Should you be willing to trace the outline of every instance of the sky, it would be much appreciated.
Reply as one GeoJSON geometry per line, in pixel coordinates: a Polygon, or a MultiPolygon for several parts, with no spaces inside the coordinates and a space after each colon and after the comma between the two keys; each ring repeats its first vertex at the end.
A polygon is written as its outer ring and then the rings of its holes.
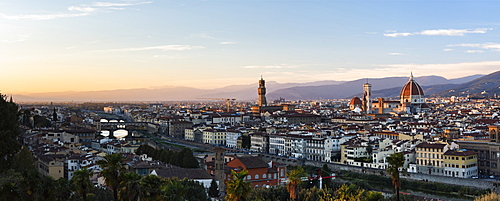
{"type": "Polygon", "coordinates": [[[411,71],[416,76],[438,75],[449,79],[478,74],[487,74],[500,70],[500,1],[367,1],[263,0],[179,0],[117,0],[103,1],[81,0],[0,0],[0,93],[25,93],[71,91],[96,91],[103,90],[184,86],[207,89],[237,84],[255,84],[262,75],[266,80],[282,83],[330,80],[346,81],[364,78],[377,78],[395,76],[409,76],[411,71]]]}

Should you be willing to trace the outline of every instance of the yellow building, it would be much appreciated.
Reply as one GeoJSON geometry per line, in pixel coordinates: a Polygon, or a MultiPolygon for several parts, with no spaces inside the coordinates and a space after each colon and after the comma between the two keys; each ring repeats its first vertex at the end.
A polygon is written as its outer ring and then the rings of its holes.
{"type": "Polygon", "coordinates": [[[444,175],[444,156],[446,144],[439,144],[437,143],[433,144],[425,142],[416,145],[416,154],[417,172],[419,173],[437,175],[444,175]]]}
{"type": "Polygon", "coordinates": [[[226,135],[227,131],[226,130],[214,129],[207,129],[203,131],[203,142],[205,143],[219,145],[226,145],[226,135]]]}
{"type": "Polygon", "coordinates": [[[456,177],[463,178],[469,178],[478,176],[478,167],[477,162],[478,160],[476,152],[463,150],[449,150],[444,153],[444,176],[456,177]]]}
{"type": "Polygon", "coordinates": [[[55,180],[59,179],[64,177],[64,163],[63,161],[65,156],[60,154],[53,154],[51,155],[41,155],[37,157],[37,161],[36,163],[38,170],[42,175],[51,177],[55,180]]]}

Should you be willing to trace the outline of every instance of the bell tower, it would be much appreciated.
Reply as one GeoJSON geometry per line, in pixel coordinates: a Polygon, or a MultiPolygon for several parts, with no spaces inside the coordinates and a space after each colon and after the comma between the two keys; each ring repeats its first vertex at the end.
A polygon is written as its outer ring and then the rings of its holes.
{"type": "Polygon", "coordinates": [[[364,92],[363,97],[362,103],[363,105],[363,111],[367,114],[371,114],[372,106],[371,93],[371,89],[372,85],[367,82],[367,83],[363,85],[364,92]]]}
{"type": "Polygon", "coordinates": [[[265,80],[264,80],[261,75],[261,79],[259,80],[259,84],[258,93],[259,97],[258,102],[258,106],[267,106],[266,95],[265,97],[266,93],[265,80]]]}
{"type": "Polygon", "coordinates": [[[500,142],[500,140],[498,135],[499,130],[499,126],[495,125],[491,125],[493,126],[488,126],[488,129],[490,137],[490,142],[498,142],[496,143],[500,142]]]}
{"type": "Polygon", "coordinates": [[[225,150],[222,148],[217,146],[214,151],[215,153],[215,175],[219,182],[219,188],[220,196],[223,197],[224,197],[225,193],[225,178],[226,176],[224,171],[225,169],[225,150]]]}

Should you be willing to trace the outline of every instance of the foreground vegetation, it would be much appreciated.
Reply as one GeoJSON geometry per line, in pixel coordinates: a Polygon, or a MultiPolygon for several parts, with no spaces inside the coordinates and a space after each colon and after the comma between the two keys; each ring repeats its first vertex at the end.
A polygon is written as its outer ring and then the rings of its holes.
{"type": "MultiPolygon", "coordinates": [[[[22,149],[18,155],[29,156],[23,159],[23,164],[14,166],[15,168],[0,173],[0,200],[34,200],[77,201],[81,200],[86,201],[101,201],[118,200],[122,201],[131,200],[149,200],[153,201],[162,200],[209,200],[204,188],[200,183],[188,180],[170,179],[161,178],[154,175],[142,176],[127,171],[124,165],[123,158],[117,154],[107,155],[104,160],[98,161],[103,170],[100,174],[105,178],[106,187],[94,186],[89,179],[93,175],[92,171],[85,169],[75,171],[74,176],[71,180],[61,178],[57,180],[41,175],[33,165],[30,153],[26,149],[22,149]]],[[[15,165],[20,162],[14,161],[15,165]]]]}
{"type": "MultiPolygon", "coordinates": [[[[416,181],[401,179],[401,191],[416,191],[432,195],[443,196],[454,198],[469,199],[483,195],[489,192],[489,190],[483,190],[477,189],[461,186],[455,185],[443,184],[431,182],[420,181],[416,181]]],[[[391,178],[383,176],[376,175],[372,175],[350,172],[346,171],[342,171],[337,175],[342,179],[348,181],[361,187],[366,189],[370,189],[380,191],[392,191],[394,188],[391,178]]]]}

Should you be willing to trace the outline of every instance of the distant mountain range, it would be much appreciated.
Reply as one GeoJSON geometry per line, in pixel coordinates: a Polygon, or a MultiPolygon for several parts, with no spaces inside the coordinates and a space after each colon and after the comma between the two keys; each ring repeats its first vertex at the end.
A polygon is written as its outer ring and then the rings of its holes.
{"type": "MultiPolygon", "coordinates": [[[[240,85],[233,85],[215,89],[200,89],[188,87],[166,87],[155,89],[140,88],[136,89],[105,90],[101,91],[63,92],[19,94],[13,94],[14,100],[19,102],[66,101],[74,101],[78,102],[85,101],[103,102],[108,101],[174,101],[197,100],[223,98],[234,98],[241,101],[251,101],[257,99],[257,89],[258,85],[257,80],[254,84],[240,85]]],[[[408,81],[409,77],[387,77],[389,78],[365,79],[360,79],[352,81],[320,81],[304,83],[279,83],[272,81],[266,82],[267,94],[268,102],[282,97],[288,100],[334,99],[350,98],[357,96],[361,96],[363,90],[362,85],[368,81],[372,85],[373,97],[397,97],[403,85],[408,81]]],[[[439,76],[430,76],[416,77],[415,79],[424,89],[426,96],[431,96],[435,95],[444,96],[470,94],[500,93],[500,71],[489,75],[474,75],[456,79],[449,80],[439,76]]]]}

